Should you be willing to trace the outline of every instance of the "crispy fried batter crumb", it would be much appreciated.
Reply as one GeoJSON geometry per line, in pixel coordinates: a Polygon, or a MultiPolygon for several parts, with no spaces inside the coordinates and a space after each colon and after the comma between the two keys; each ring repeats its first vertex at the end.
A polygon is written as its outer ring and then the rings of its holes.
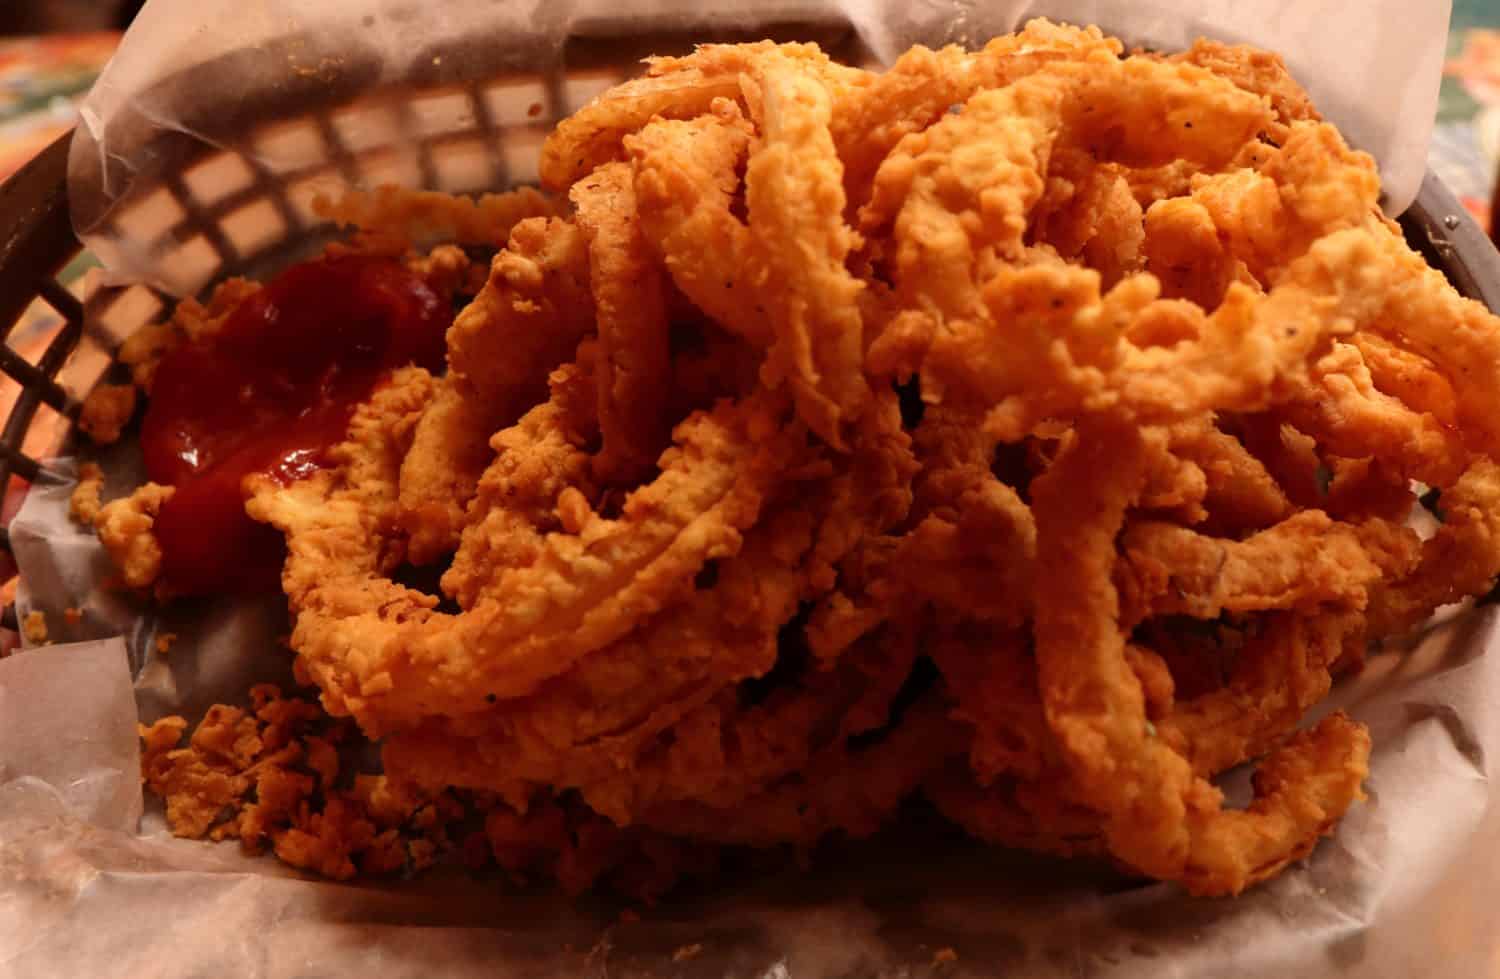
{"type": "Polygon", "coordinates": [[[165,656],[176,641],[178,637],[176,633],[167,632],[161,634],[156,638],[155,645],[156,652],[160,655],[165,656]]]}
{"type": "Polygon", "coordinates": [[[71,625],[77,625],[83,620],[83,613],[82,609],[75,607],[68,607],[64,609],[63,615],[65,622],[71,625]]]}
{"type": "Polygon", "coordinates": [[[428,792],[377,774],[350,774],[347,762],[365,746],[349,721],[331,718],[313,701],[285,696],[274,684],[252,687],[250,709],[219,704],[210,709],[183,747],[188,722],[175,715],[138,728],[143,745],[142,778],[147,789],[165,801],[168,824],[175,836],[218,840],[238,838],[246,852],[272,851],[285,863],[335,879],[425,870],[449,854],[473,869],[496,862],[516,880],[556,877],[568,891],[581,892],[605,877],[622,893],[645,902],[656,899],[683,871],[705,865],[699,849],[639,831],[623,830],[582,809],[539,798],[521,815],[486,793],[428,792]]]}
{"type": "Polygon", "coordinates": [[[347,724],[327,717],[314,702],[286,697],[273,685],[253,687],[251,709],[218,705],[209,710],[185,747],[177,747],[187,726],[181,717],[168,717],[140,730],[143,743],[142,778],[149,790],[165,799],[169,826],[175,835],[193,838],[239,838],[247,852],[269,848],[288,864],[340,880],[359,873],[388,874],[406,869],[411,842],[424,841],[429,845],[411,854],[420,862],[446,843],[447,822],[436,818],[417,830],[413,816],[429,800],[392,791],[381,776],[357,776],[350,792],[337,788],[340,760],[337,745],[349,735],[347,724]]]}
{"type": "Polygon", "coordinates": [[[147,588],[155,582],[161,571],[162,549],[153,531],[154,520],[162,505],[175,492],[172,487],[147,482],[128,497],[113,501],[99,509],[94,522],[99,538],[121,575],[126,585],[133,588],[147,588]]]}
{"type": "Polygon", "coordinates": [[[936,951],[933,956],[933,965],[936,966],[951,964],[958,960],[958,955],[954,949],[950,947],[944,947],[936,951]]]}
{"type": "Polygon", "coordinates": [[[488,266],[483,263],[473,261],[462,248],[454,245],[439,245],[425,255],[415,255],[406,259],[408,268],[423,279],[438,295],[451,298],[458,295],[471,296],[477,293],[483,286],[488,274],[488,266]]]}
{"type": "Polygon", "coordinates": [[[704,946],[700,943],[693,943],[677,948],[674,952],[672,958],[674,962],[680,962],[689,961],[695,958],[701,954],[704,946]]]}
{"type": "Polygon", "coordinates": [[[137,400],[136,389],[133,384],[99,384],[89,394],[83,402],[78,422],[79,428],[97,444],[104,445],[118,441],[124,428],[134,415],[137,400]]]}
{"type": "MultiPolygon", "coordinates": [[[[143,325],[123,341],[118,353],[119,361],[130,368],[133,382],[144,390],[149,391],[156,369],[164,357],[182,341],[178,331],[168,322],[143,325]]],[[[180,310],[194,300],[185,299],[179,307],[180,310]]]]}
{"type": "Polygon", "coordinates": [[[38,645],[48,643],[49,632],[44,613],[39,610],[33,610],[26,615],[22,622],[22,633],[28,642],[38,645]]]}
{"type": "Polygon", "coordinates": [[[70,498],[69,511],[71,519],[83,525],[93,526],[101,508],[101,494],[104,477],[101,469],[96,463],[83,463],[80,468],[78,482],[70,498]]]}

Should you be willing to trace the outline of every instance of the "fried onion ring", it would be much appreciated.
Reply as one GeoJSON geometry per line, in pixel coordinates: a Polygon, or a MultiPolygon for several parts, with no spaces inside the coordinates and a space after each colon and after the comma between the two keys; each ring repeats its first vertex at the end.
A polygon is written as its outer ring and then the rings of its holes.
{"type": "Polygon", "coordinates": [[[369,733],[438,712],[459,715],[483,710],[488,699],[523,696],[581,656],[619,638],[681,593],[704,562],[738,550],[741,530],[755,521],[764,497],[805,440],[797,426],[782,426],[776,399],[760,396],[693,416],[677,428],[676,445],[662,457],[660,477],[628,498],[620,519],[592,518],[578,535],[560,531],[545,534],[528,564],[487,570],[494,583],[460,616],[436,611],[436,599],[380,576],[381,528],[365,519],[355,498],[367,492],[326,473],[284,489],[262,480],[250,505],[252,515],[284,530],[290,551],[282,582],[297,618],[292,641],[305,671],[321,685],[328,709],[354,715],[369,733]],[[335,550],[345,556],[339,576],[327,575],[326,555],[335,550]]]}
{"type": "Polygon", "coordinates": [[[622,162],[604,165],[573,186],[571,193],[579,223],[589,237],[590,282],[596,310],[601,362],[597,380],[602,448],[594,460],[595,474],[605,481],[633,483],[648,472],[663,447],[669,425],[665,414],[671,369],[666,301],[661,270],[639,229],[631,168],[622,162]]]}
{"type": "Polygon", "coordinates": [[[485,446],[492,433],[513,422],[545,394],[545,375],[567,359],[594,321],[594,303],[588,288],[587,246],[583,234],[562,219],[526,219],[516,225],[507,248],[495,256],[487,284],[457,318],[448,333],[449,372],[418,429],[401,474],[402,523],[410,536],[411,560],[422,565],[454,550],[466,509],[489,456],[485,446]]]}
{"type": "Polygon", "coordinates": [[[1365,730],[1338,714],[1278,748],[1264,763],[1251,807],[1239,813],[1222,810],[1222,795],[1194,773],[1190,763],[1154,734],[1147,722],[1139,683],[1126,662],[1124,637],[1118,632],[1118,598],[1111,580],[1115,536],[1130,502],[1142,489],[1148,445],[1139,428],[1091,418],[1076,441],[1038,482],[1035,507],[1039,531],[1038,580],[1070,591],[1070,601],[1039,596],[1036,610],[1037,660],[1047,718],[1088,798],[1105,816],[1105,836],[1113,854],[1154,877],[1181,881],[1194,893],[1236,893],[1305,854],[1360,795],[1370,743],[1365,730]]]}

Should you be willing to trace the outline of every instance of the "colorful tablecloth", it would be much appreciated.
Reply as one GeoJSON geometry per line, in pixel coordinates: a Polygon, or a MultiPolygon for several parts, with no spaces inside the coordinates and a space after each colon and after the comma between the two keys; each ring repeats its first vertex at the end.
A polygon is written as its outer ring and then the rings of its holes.
{"type": "Polygon", "coordinates": [[[1430,166],[1487,228],[1490,222],[1491,197],[1495,189],[1497,168],[1500,164],[1500,3],[1495,0],[1455,0],[1436,128],[1429,152],[1430,166]]]}
{"type": "Polygon", "coordinates": [[[0,40],[0,180],[14,171],[71,126],[75,118],[74,103],[86,91],[118,45],[119,34],[105,33],[0,40]]]}

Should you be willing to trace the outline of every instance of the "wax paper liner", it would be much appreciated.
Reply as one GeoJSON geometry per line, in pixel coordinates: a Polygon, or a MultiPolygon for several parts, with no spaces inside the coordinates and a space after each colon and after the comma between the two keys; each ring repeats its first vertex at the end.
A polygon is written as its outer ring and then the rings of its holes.
{"type": "Polygon", "coordinates": [[[1500,753],[1500,657],[1485,654],[1500,636],[1500,609],[1489,607],[1456,615],[1403,648],[1376,652],[1364,672],[1340,684],[1325,709],[1340,705],[1371,726],[1376,746],[1368,796],[1308,861],[1236,899],[1192,899],[1170,885],[1144,885],[1089,868],[983,847],[926,824],[903,827],[877,840],[826,847],[809,870],[732,876],[623,921],[619,904],[515,891],[496,879],[447,876],[349,886],[300,877],[270,858],[246,858],[235,846],[172,839],[150,808],[139,833],[134,720],[243,698],[249,682],[286,679],[288,655],[274,640],[282,625],[273,610],[214,604],[174,611],[173,621],[129,616],[116,598],[100,604],[97,543],[68,523],[66,486],[35,490],[12,526],[17,556],[31,586],[22,606],[56,624],[67,607],[98,609],[70,637],[130,627],[130,649],[118,638],[30,649],[0,663],[0,975],[22,977],[123,976],[177,977],[466,976],[896,977],[921,975],[1204,979],[1229,976],[1480,977],[1496,974],[1500,905],[1488,896],[1500,869],[1500,822],[1489,785],[1500,753]],[[180,635],[164,655],[153,641],[165,629],[180,635]]]}
{"type": "MultiPolygon", "coordinates": [[[[1181,50],[1202,34],[1279,51],[1322,109],[1356,147],[1372,152],[1381,167],[1388,213],[1402,212],[1418,192],[1434,117],[1451,0],[1255,0],[642,0],[513,0],[487,3],[470,0],[322,0],[196,0],[191,4],[158,0],[147,5],[85,103],[70,162],[70,197],[77,232],[111,271],[180,294],[196,293],[214,274],[244,271],[212,265],[214,250],[233,260],[280,233],[278,225],[305,219],[305,199],[258,213],[248,206],[217,226],[183,210],[214,175],[178,172],[207,147],[232,157],[221,176],[234,180],[206,202],[249,200],[247,187],[281,182],[321,156],[320,142],[335,128],[344,142],[398,146],[404,153],[430,129],[473,129],[473,113],[510,111],[456,106],[426,117],[409,105],[380,104],[369,116],[319,117],[320,131],[291,135],[272,124],[302,116],[310,105],[352,104],[376,91],[457,90],[477,77],[556,79],[580,44],[595,52],[617,40],[625,63],[643,52],[624,53],[632,36],[651,35],[680,51],[694,36],[741,37],[801,30],[820,38],[852,29],[873,61],[888,62],[913,43],[977,45],[1036,16],[1102,26],[1131,44],[1181,50]]],[[[556,82],[557,91],[541,99],[547,113],[531,120],[541,129],[596,89],[556,82]]],[[[443,188],[442,166],[429,159],[399,167],[388,158],[378,172],[443,188]]],[[[351,179],[345,146],[326,177],[336,184],[351,179]]]]}

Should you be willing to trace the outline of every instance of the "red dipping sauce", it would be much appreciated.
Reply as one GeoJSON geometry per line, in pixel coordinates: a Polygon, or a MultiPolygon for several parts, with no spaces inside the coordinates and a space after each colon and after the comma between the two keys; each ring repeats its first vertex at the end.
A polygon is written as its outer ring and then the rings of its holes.
{"type": "Polygon", "coordinates": [[[247,475],[261,473],[288,484],[325,466],[328,449],[343,439],[355,406],[366,398],[387,370],[412,363],[435,369],[442,364],[451,309],[427,284],[397,260],[345,255],[292,266],[232,312],[217,334],[171,352],[158,367],[140,436],[149,479],[177,487],[156,518],[154,529],[163,550],[162,585],[173,594],[250,593],[277,590],[284,553],[283,535],[245,515],[242,482],[247,475]]]}

